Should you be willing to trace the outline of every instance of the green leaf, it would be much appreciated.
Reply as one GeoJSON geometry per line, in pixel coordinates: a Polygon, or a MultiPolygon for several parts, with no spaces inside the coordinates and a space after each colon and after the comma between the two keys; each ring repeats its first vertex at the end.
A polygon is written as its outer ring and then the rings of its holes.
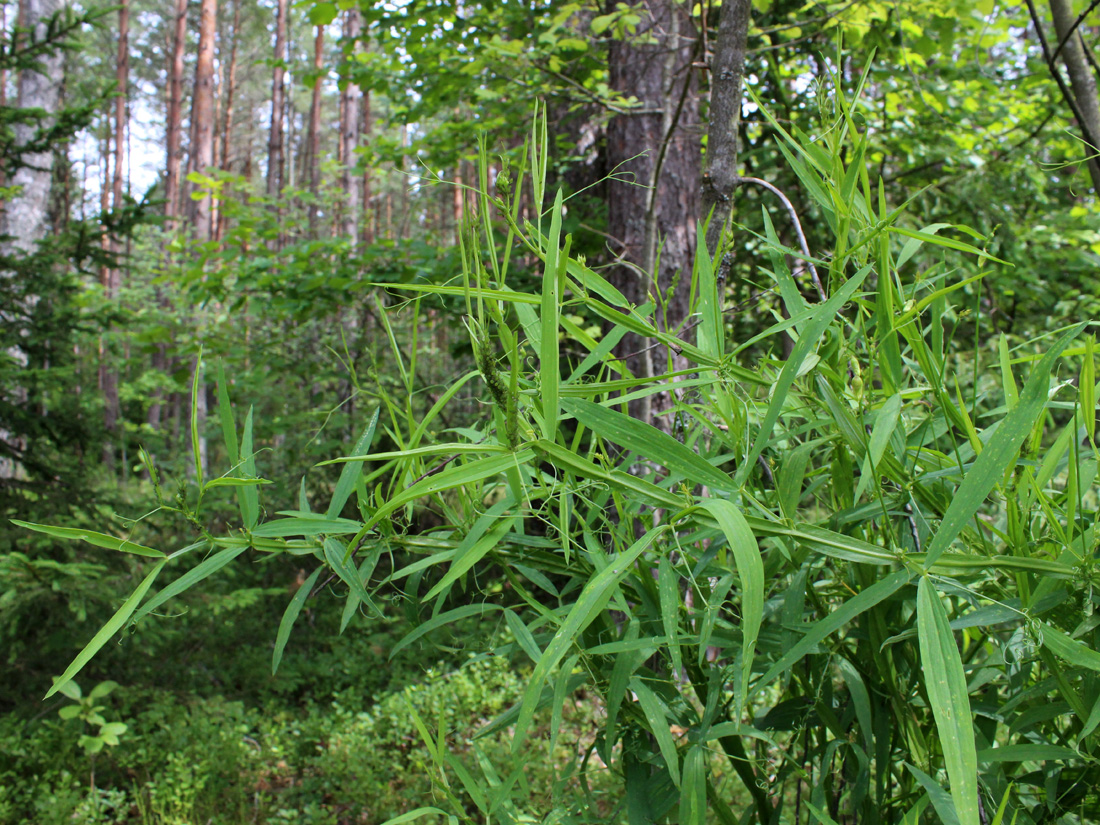
{"type": "Polygon", "coordinates": [[[211,575],[229,563],[248,549],[248,545],[228,547],[210,556],[159,592],[136,612],[131,620],[131,624],[136,623],[166,602],[172,598],[184,592],[211,575]]]}
{"type": "Polygon", "coordinates": [[[534,714],[546,678],[574,643],[577,636],[608,603],[616,586],[629,573],[634,563],[667,528],[660,526],[647,532],[588,582],[533,670],[523,698],[513,738],[512,750],[515,754],[524,742],[534,714]]]}
{"type": "Polygon", "coordinates": [[[918,634],[923,676],[945,761],[954,807],[961,825],[980,825],[977,779],[977,760],[971,709],[961,657],[948,622],[948,618],[938,593],[928,577],[921,577],[918,586],[917,612],[918,634]]]}
{"type": "Polygon", "coordinates": [[[1068,343],[1086,326],[1080,323],[1062,336],[1033,369],[1020,395],[1019,403],[1005,416],[977,458],[953,497],[928,550],[924,565],[926,571],[942,555],[982,505],[993,488],[1009,469],[1015,465],[1019,450],[1045,408],[1048,400],[1049,379],[1054,363],[1068,343]]]}
{"type": "Polygon", "coordinates": [[[422,479],[378,508],[366,524],[365,523],[351,544],[354,545],[367,534],[372,527],[408,503],[436,493],[484,480],[507,472],[531,460],[535,453],[528,447],[513,453],[494,456],[451,467],[422,479]]]}
{"type": "Polygon", "coordinates": [[[1040,622],[1039,625],[1042,644],[1052,652],[1072,665],[1100,672],[1100,653],[1069,636],[1048,623],[1040,622]]]}
{"type": "MultiPolygon", "coordinates": [[[[747,696],[755,649],[762,621],[764,601],[764,568],[757,541],[744,516],[730,501],[717,499],[705,499],[698,507],[713,516],[724,534],[729,548],[733,554],[742,589],[741,626],[743,639],[742,662],[742,687],[738,694],[743,702],[747,696]]],[[[741,706],[733,709],[733,718],[740,718],[741,706]]]]}
{"type": "Polygon", "coordinates": [[[767,685],[775,678],[789,669],[826,638],[872,607],[888,598],[910,581],[911,574],[905,569],[896,571],[847,601],[839,608],[809,627],[802,639],[782,655],[757,682],[756,689],[767,685]]]}
{"type": "Polygon", "coordinates": [[[222,487],[245,487],[269,484],[274,483],[269,480],[258,478],[219,477],[208,482],[204,485],[204,489],[208,489],[222,487]]]}
{"type": "Polygon", "coordinates": [[[439,614],[430,620],[419,625],[394,645],[389,654],[391,659],[400,651],[419,638],[439,628],[471,616],[502,609],[499,605],[487,603],[465,605],[439,614]]]}
{"type": "Polygon", "coordinates": [[[362,526],[360,522],[347,519],[319,517],[314,518],[297,517],[293,518],[276,519],[265,523],[251,532],[254,537],[281,538],[291,536],[313,536],[325,534],[336,535],[356,533],[362,526]]]}
{"type": "Polygon", "coordinates": [[[717,490],[730,492],[737,489],[730,477],[709,463],[695,452],[665,433],[651,425],[585,399],[568,398],[562,400],[562,407],[582,424],[604,439],[634,452],[685,478],[690,485],[701,484],[717,490]]]}
{"type": "Polygon", "coordinates": [[[89,695],[89,700],[96,700],[105,697],[119,687],[118,682],[107,680],[96,685],[89,695]]]}
{"type": "Polygon", "coordinates": [[[863,267],[828,299],[816,309],[799,335],[798,340],[790,356],[786,361],[772,392],[772,399],[751,448],[739,467],[734,478],[734,489],[739,489],[745,484],[761,453],[771,437],[772,431],[783,409],[790,389],[798,375],[803,362],[808,356],[838,312],[852,297],[872,270],[872,264],[863,267]]]}
{"type": "MultiPolygon", "coordinates": [[[[555,441],[560,413],[559,400],[560,368],[559,337],[560,287],[561,283],[559,257],[563,253],[559,248],[562,220],[563,194],[559,188],[552,210],[550,232],[547,242],[542,287],[540,312],[541,328],[540,355],[540,388],[543,415],[542,434],[547,441],[555,441]]],[[[568,239],[564,253],[568,260],[568,239]]]]}
{"type": "Polygon", "coordinates": [[[54,537],[69,540],[81,540],[98,547],[132,553],[138,555],[153,558],[164,558],[166,554],[161,551],[109,535],[86,529],[48,526],[11,519],[12,523],[21,527],[46,534],[54,537]]]}
{"type": "Polygon", "coordinates": [[[492,507],[476,521],[470,531],[454,551],[450,568],[445,576],[424,596],[424,601],[429,601],[449,587],[487,554],[498,545],[519,517],[518,515],[502,518],[503,513],[515,503],[510,496],[492,507]]]}
{"type": "Polygon", "coordinates": [[[1059,746],[1043,744],[1019,744],[999,747],[982,749],[977,752],[977,761],[982,764],[1012,762],[1044,762],[1051,761],[1055,762],[1076,759],[1086,759],[1084,755],[1070,748],[1059,746]]]}
{"type": "MultiPolygon", "coordinates": [[[[347,463],[343,467],[328,508],[327,515],[331,518],[338,518],[354,489],[362,469],[362,462],[347,463]]],[[[353,457],[368,453],[373,440],[379,417],[381,407],[377,407],[369,423],[354,447],[353,457]]]]}
{"type": "Polygon", "coordinates": [[[276,637],[272,661],[272,674],[276,674],[284,652],[290,633],[299,614],[314,585],[325,567],[319,566],[313,572],[300,586],[288,605],[280,622],[276,637]]]}
{"type": "Polygon", "coordinates": [[[679,763],[675,742],[672,736],[668,719],[668,708],[645,683],[640,677],[633,677],[630,682],[630,687],[638,698],[652,734],[657,741],[659,750],[674,784],[678,789],[681,785],[679,763]]]}
{"type": "Polygon", "coordinates": [[[73,679],[110,638],[124,626],[166,563],[164,559],[156,564],[131,595],[70,664],[43,699],[48,699],[67,683],[73,679]]]}

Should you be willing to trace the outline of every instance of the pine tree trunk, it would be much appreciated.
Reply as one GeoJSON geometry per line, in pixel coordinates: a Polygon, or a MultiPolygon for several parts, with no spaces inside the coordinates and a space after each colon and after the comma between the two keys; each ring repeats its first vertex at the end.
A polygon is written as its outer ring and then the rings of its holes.
{"type": "MultiPolygon", "coordinates": [[[[371,204],[371,169],[369,164],[364,164],[362,179],[362,206],[363,214],[361,238],[363,244],[368,245],[374,242],[374,233],[373,224],[375,211],[371,204]]],[[[369,144],[371,137],[372,125],[371,98],[369,89],[362,94],[362,122],[360,139],[365,143],[369,144]]]]}
{"type": "MultiPolygon", "coordinates": [[[[216,31],[217,0],[202,0],[200,14],[200,30],[192,108],[192,131],[194,143],[192,150],[192,169],[204,173],[213,165],[214,101],[214,51],[216,31]]],[[[194,224],[195,238],[201,242],[209,241],[212,235],[210,197],[195,201],[194,224]]]]}
{"type": "MultiPolygon", "coordinates": [[[[200,27],[199,42],[192,107],[192,132],[194,139],[192,165],[195,170],[205,172],[213,165],[214,126],[214,44],[216,32],[217,0],[202,0],[200,12],[200,27]]],[[[204,243],[212,238],[211,207],[211,197],[205,197],[195,202],[194,230],[196,240],[204,243]]],[[[197,396],[196,424],[200,434],[199,445],[200,460],[203,466],[207,466],[207,442],[204,433],[207,409],[205,385],[200,378],[197,396]]]]}
{"type": "Polygon", "coordinates": [[[308,210],[308,217],[310,238],[317,239],[318,200],[320,191],[320,144],[322,73],[324,50],[324,26],[318,25],[315,32],[313,68],[315,75],[312,91],[308,136],[308,173],[311,198],[308,210]]]}
{"type": "MultiPolygon", "coordinates": [[[[360,91],[358,85],[353,82],[350,76],[351,68],[349,64],[349,76],[345,86],[344,94],[346,111],[342,137],[343,145],[343,178],[342,182],[345,198],[342,233],[354,245],[357,241],[360,206],[360,201],[355,168],[357,157],[355,153],[359,141],[360,105],[360,91]]],[[[353,53],[361,31],[361,15],[358,8],[352,8],[347,13],[345,21],[344,38],[349,41],[353,53]]]]}
{"type": "Polygon", "coordinates": [[[283,165],[284,69],[286,57],[286,43],[288,0],[278,0],[277,9],[271,112],[268,148],[269,160],[266,191],[269,198],[275,198],[280,192],[283,165]]]}
{"type": "MultiPolygon", "coordinates": [[[[129,69],[129,0],[121,0],[119,7],[119,39],[116,66],[116,90],[114,120],[114,166],[110,189],[113,209],[117,211],[123,207],[123,171],[126,161],[126,137],[129,69]]],[[[103,456],[105,463],[109,469],[113,468],[114,446],[111,442],[118,438],[118,421],[120,416],[119,381],[117,369],[110,365],[106,357],[102,357],[100,364],[100,381],[104,399],[104,423],[108,438],[104,445],[103,456]]],[[[121,268],[109,265],[105,271],[104,294],[109,303],[117,300],[121,284],[121,268]]],[[[117,258],[121,251],[118,238],[109,238],[108,252],[117,258]]]]}
{"type": "Polygon", "coordinates": [[[180,208],[180,193],[182,157],[182,108],[184,65],[186,38],[187,0],[176,0],[175,11],[175,23],[172,42],[172,55],[168,73],[169,78],[166,123],[166,155],[165,206],[166,228],[169,233],[176,231],[180,208]]]}
{"type": "MultiPolygon", "coordinates": [[[[671,0],[661,0],[649,6],[649,15],[640,22],[636,39],[611,42],[609,57],[610,83],[613,90],[638,99],[637,111],[613,116],[607,130],[608,167],[618,170],[609,185],[608,233],[617,240],[616,252],[636,267],[618,266],[611,272],[611,280],[635,306],[654,300],[659,306],[652,317],[660,329],[676,332],[687,319],[699,200],[701,153],[697,82],[693,66],[698,40],[687,9],[671,0]]],[[[666,371],[669,360],[679,360],[662,348],[650,348],[645,340],[629,333],[617,349],[633,376],[646,379],[666,371]]],[[[630,403],[631,415],[668,429],[671,423],[657,415],[673,405],[665,394],[630,403]]]]}
{"type": "MultiPolygon", "coordinates": [[[[231,32],[232,42],[226,80],[224,118],[221,133],[220,168],[224,173],[231,171],[232,162],[231,158],[232,136],[234,124],[236,85],[240,32],[241,0],[234,0],[234,11],[231,32]]],[[[220,241],[224,238],[227,226],[224,209],[219,209],[214,229],[215,233],[215,240],[220,241]]]]}

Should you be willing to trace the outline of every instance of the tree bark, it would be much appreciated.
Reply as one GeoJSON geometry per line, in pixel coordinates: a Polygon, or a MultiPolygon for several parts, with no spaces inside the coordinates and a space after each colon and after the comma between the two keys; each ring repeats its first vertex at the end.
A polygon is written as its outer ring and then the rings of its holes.
{"type": "MultiPolygon", "coordinates": [[[[614,174],[608,188],[608,230],[624,262],[611,272],[611,280],[635,306],[654,300],[659,305],[653,319],[663,328],[674,331],[687,319],[698,210],[701,150],[696,77],[692,67],[698,40],[687,8],[672,0],[659,0],[648,7],[649,13],[639,24],[636,37],[626,41],[612,41],[609,55],[610,87],[618,93],[638,99],[635,110],[612,117],[607,132],[608,165],[614,174]]],[[[646,340],[628,333],[617,350],[635,377],[648,378],[665,371],[666,351],[650,348],[646,340]]],[[[631,414],[651,423],[669,426],[657,413],[672,406],[668,396],[652,396],[630,404],[631,414]]]]}
{"type": "MultiPolygon", "coordinates": [[[[48,232],[48,207],[52,179],[53,151],[20,154],[20,167],[12,174],[10,185],[19,189],[7,202],[4,212],[4,233],[13,236],[10,242],[11,249],[30,253],[48,232]]],[[[39,58],[38,69],[24,69],[19,74],[17,84],[18,108],[38,108],[51,115],[57,111],[63,75],[63,51],[56,49],[39,58]]],[[[49,20],[65,7],[64,0],[24,0],[20,7],[25,28],[33,29],[36,40],[45,39],[49,20]]],[[[31,123],[15,123],[12,127],[17,148],[26,145],[34,138],[38,129],[50,125],[48,121],[39,125],[31,123]]]]}
{"type": "Polygon", "coordinates": [[[726,0],[721,9],[715,52],[710,75],[710,100],[706,163],[702,192],[702,219],[710,219],[706,235],[707,248],[712,255],[716,253],[732,208],[732,199],[739,182],[738,157],[738,138],[742,104],[744,68],[752,7],[751,0],[726,0]]]}
{"type": "MultiPolygon", "coordinates": [[[[114,165],[111,183],[111,205],[116,212],[123,207],[123,172],[126,162],[126,140],[129,64],[129,0],[121,0],[119,7],[119,38],[116,65],[116,90],[114,120],[114,165]]],[[[118,371],[102,356],[100,362],[100,382],[104,398],[104,423],[108,438],[103,447],[104,462],[109,468],[113,468],[114,446],[110,440],[117,437],[120,408],[118,371]]],[[[108,238],[108,252],[116,257],[107,264],[104,274],[104,293],[108,303],[117,300],[121,284],[121,269],[117,264],[117,256],[121,252],[119,238],[108,238]]],[[[101,355],[106,356],[105,348],[101,346],[101,355]]]]}
{"type": "MultiPolygon", "coordinates": [[[[374,231],[373,227],[374,213],[371,203],[371,170],[369,164],[364,164],[362,176],[362,204],[363,216],[361,236],[363,245],[368,245],[374,242],[374,231]]],[[[372,118],[370,90],[365,90],[362,95],[362,111],[361,140],[369,145],[372,129],[372,118]]]]}
{"type": "Polygon", "coordinates": [[[315,32],[313,69],[315,74],[312,91],[310,114],[307,140],[309,165],[308,172],[311,197],[308,212],[310,238],[317,239],[318,200],[320,191],[320,147],[322,72],[324,51],[324,26],[318,25],[315,32]]]}
{"type": "MultiPolygon", "coordinates": [[[[359,141],[360,107],[360,89],[351,76],[354,69],[349,60],[348,67],[348,75],[344,91],[345,107],[344,130],[342,136],[343,146],[343,166],[342,186],[345,194],[342,233],[354,246],[357,240],[360,205],[357,179],[355,174],[356,158],[355,150],[359,141]]],[[[351,53],[353,56],[361,31],[361,15],[358,7],[354,7],[347,12],[345,22],[344,37],[350,44],[351,53]]]]}
{"type": "Polygon", "coordinates": [[[283,161],[284,71],[286,56],[286,44],[288,0],[278,0],[277,9],[271,112],[269,138],[269,161],[266,192],[269,198],[277,197],[281,188],[283,161]]]}
{"type": "Polygon", "coordinates": [[[1095,75],[1088,61],[1080,33],[1073,29],[1076,18],[1069,0],[1050,0],[1050,6],[1058,42],[1062,44],[1061,56],[1068,73],[1081,129],[1086,143],[1087,165],[1094,191],[1100,193],[1100,137],[1100,103],[1095,75]]]}
{"type": "MultiPolygon", "coordinates": [[[[195,73],[195,83],[192,105],[192,131],[194,142],[192,149],[192,169],[203,174],[213,165],[214,127],[214,51],[216,31],[217,0],[202,0],[200,12],[200,26],[198,56],[195,73]]],[[[211,209],[211,197],[204,197],[195,202],[195,213],[194,229],[196,239],[204,243],[212,238],[211,209]]]]}
{"type": "Polygon", "coordinates": [[[169,79],[166,124],[166,154],[165,207],[166,229],[170,234],[176,230],[180,209],[180,192],[182,157],[182,108],[184,61],[186,38],[187,0],[176,0],[175,11],[175,23],[172,41],[172,54],[168,74],[169,79]]]}
{"type": "MultiPolygon", "coordinates": [[[[221,134],[220,169],[224,172],[230,172],[232,165],[231,152],[235,110],[236,82],[240,34],[241,0],[235,0],[231,34],[232,42],[226,80],[224,118],[221,134]]],[[[227,222],[224,210],[219,208],[217,221],[214,226],[215,240],[220,242],[224,236],[227,222]]]]}

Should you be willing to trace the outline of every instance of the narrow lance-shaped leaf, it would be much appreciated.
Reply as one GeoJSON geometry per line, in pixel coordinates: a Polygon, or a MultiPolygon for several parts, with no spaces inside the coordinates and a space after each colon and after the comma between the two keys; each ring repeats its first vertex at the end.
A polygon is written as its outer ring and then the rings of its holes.
{"type": "Polygon", "coordinates": [[[749,474],[768,441],[785,403],[789,391],[803,362],[840,309],[848,302],[872,270],[874,265],[867,265],[861,269],[816,310],[802,331],[793,351],[781,371],[772,393],[772,399],[753,444],[734,477],[735,489],[739,489],[747,480],[749,474]]]}
{"type": "Polygon", "coordinates": [[[272,662],[272,670],[273,676],[277,671],[280,663],[292,628],[301,610],[313,587],[324,568],[320,565],[299,587],[286,609],[282,618],[277,632],[272,662]]]}
{"type": "Polygon", "coordinates": [[[1020,395],[1018,402],[1001,422],[972,466],[953,498],[929,547],[924,565],[928,570],[949,546],[979,509],[995,485],[1015,463],[1020,449],[1047,404],[1049,379],[1054,363],[1068,343],[1086,326],[1080,323],[1062,336],[1033,369],[1020,395]]]}
{"type": "Polygon", "coordinates": [[[98,547],[132,553],[138,555],[154,558],[164,558],[165,552],[106,534],[80,528],[71,528],[43,525],[12,519],[12,523],[18,526],[55,537],[70,540],[81,540],[98,547]]]}
{"type": "MultiPolygon", "coordinates": [[[[560,294],[559,257],[562,253],[559,249],[563,201],[561,189],[557,193],[552,211],[550,233],[546,250],[540,313],[541,318],[540,365],[540,388],[542,396],[543,418],[542,434],[545,439],[553,442],[556,438],[559,409],[560,364],[559,360],[558,317],[560,309],[560,294]]],[[[568,257],[568,245],[564,254],[568,257]]]]}
{"type": "Polygon", "coordinates": [[[229,547],[211,555],[159,592],[137,611],[133,616],[132,623],[136,623],[169,600],[186,591],[199,582],[207,578],[228,564],[248,549],[248,544],[240,546],[229,547]]]}
{"type": "MultiPolygon", "coordinates": [[[[714,517],[725,536],[733,555],[742,590],[742,616],[741,625],[743,640],[742,663],[742,688],[737,694],[743,702],[747,695],[755,648],[762,622],[764,599],[764,568],[756,540],[745,518],[738,508],[727,500],[708,499],[700,503],[699,507],[714,517]]],[[[739,718],[741,707],[734,708],[734,718],[739,718]]]]}
{"type": "MultiPolygon", "coordinates": [[[[331,518],[339,517],[348,499],[353,491],[362,468],[362,462],[352,462],[344,465],[341,472],[326,514],[331,518]]],[[[381,408],[377,407],[367,426],[354,447],[353,456],[363,455],[368,453],[373,440],[381,408]]]]}
{"type": "Polygon", "coordinates": [[[636,453],[667,468],[672,472],[683,476],[689,484],[702,484],[717,490],[732,491],[736,489],[731,478],[680,442],[649,424],[584,399],[562,399],[562,407],[581,423],[606,440],[636,453]]]}
{"type": "Polygon", "coordinates": [[[73,679],[110,638],[124,626],[166,563],[166,559],[157,563],[132,594],[77,656],[43,698],[48,699],[63,686],[73,679]]]}
{"type": "Polygon", "coordinates": [[[634,563],[666,528],[662,525],[647,532],[588,582],[532,672],[527,690],[524,695],[516,725],[512,747],[513,753],[517,752],[525,740],[546,678],[576,640],[577,636],[607,604],[616,585],[628,574],[634,563]]]}
{"type": "Polygon", "coordinates": [[[948,618],[938,593],[928,577],[922,577],[918,585],[917,614],[919,643],[924,680],[944,756],[954,806],[961,825],[980,825],[977,780],[977,757],[967,685],[960,654],[949,625],[948,618]]]}

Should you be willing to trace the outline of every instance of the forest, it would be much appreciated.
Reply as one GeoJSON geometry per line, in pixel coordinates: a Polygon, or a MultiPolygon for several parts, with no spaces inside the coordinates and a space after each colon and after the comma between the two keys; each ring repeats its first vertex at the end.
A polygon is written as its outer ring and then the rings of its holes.
{"type": "Polygon", "coordinates": [[[271,824],[982,825],[1100,824],[1100,459],[1096,328],[1100,319],[1100,3],[1081,0],[299,0],[0,0],[0,823],[159,825],[271,824]]]}

